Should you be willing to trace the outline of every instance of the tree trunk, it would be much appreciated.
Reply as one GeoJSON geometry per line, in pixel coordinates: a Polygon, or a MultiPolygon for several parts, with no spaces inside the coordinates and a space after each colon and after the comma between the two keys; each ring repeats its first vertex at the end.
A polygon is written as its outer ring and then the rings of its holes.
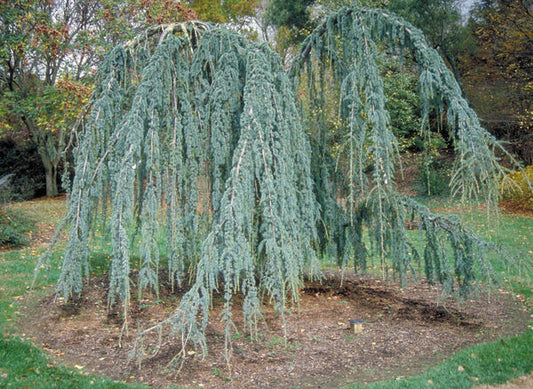
{"type": "Polygon", "coordinates": [[[53,135],[45,130],[40,131],[34,139],[37,141],[38,147],[38,152],[41,158],[45,172],[46,192],[46,196],[49,197],[57,196],[59,193],[57,182],[58,160],[57,146],[55,145],[53,135]]]}
{"type": "Polygon", "coordinates": [[[44,153],[40,153],[41,158],[45,170],[46,188],[46,196],[49,197],[57,196],[59,194],[57,182],[57,164],[46,155],[44,153]]]}
{"type": "Polygon", "coordinates": [[[37,146],[37,149],[42,161],[45,172],[46,194],[47,197],[57,196],[59,193],[57,182],[57,176],[59,157],[58,148],[51,133],[44,129],[40,129],[29,116],[21,115],[20,118],[29,130],[32,139],[37,146]]]}

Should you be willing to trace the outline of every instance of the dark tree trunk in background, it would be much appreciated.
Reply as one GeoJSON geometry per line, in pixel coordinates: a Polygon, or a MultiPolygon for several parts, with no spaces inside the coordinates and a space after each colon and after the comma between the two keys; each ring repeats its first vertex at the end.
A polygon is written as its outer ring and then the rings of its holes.
{"type": "Polygon", "coordinates": [[[49,197],[57,196],[59,193],[57,182],[57,171],[58,171],[56,162],[52,160],[48,156],[43,153],[40,153],[41,159],[42,160],[45,172],[46,186],[46,196],[49,197]]]}

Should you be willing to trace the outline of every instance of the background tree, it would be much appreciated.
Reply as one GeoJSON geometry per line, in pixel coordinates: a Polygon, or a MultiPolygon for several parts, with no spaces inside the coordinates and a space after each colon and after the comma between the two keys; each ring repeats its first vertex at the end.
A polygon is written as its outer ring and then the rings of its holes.
{"type": "Polygon", "coordinates": [[[3,133],[16,131],[25,134],[37,147],[45,173],[46,181],[46,196],[55,196],[58,192],[58,168],[68,131],[81,112],[90,92],[91,75],[95,65],[110,46],[118,42],[118,36],[124,31],[135,34],[152,23],[162,23],[172,20],[181,20],[195,17],[194,13],[176,1],[137,1],[125,2],[111,1],[101,2],[89,0],[77,2],[61,1],[21,0],[17,1],[3,1],[0,5],[0,39],[2,43],[0,49],[0,121],[3,133]]]}
{"type": "Polygon", "coordinates": [[[469,31],[462,23],[462,16],[460,10],[462,0],[390,0],[388,8],[395,13],[404,18],[423,31],[430,44],[435,48],[444,59],[453,72],[455,77],[460,81],[460,74],[457,63],[458,56],[467,50],[470,42],[469,31]]]}
{"type": "Polygon", "coordinates": [[[47,195],[54,195],[58,193],[57,184],[57,165],[59,158],[59,152],[53,135],[48,129],[42,131],[37,122],[41,117],[41,97],[44,91],[51,94],[52,90],[46,87],[54,86],[59,76],[58,56],[65,55],[67,29],[53,24],[49,6],[30,1],[24,1],[15,3],[1,2],[1,33],[2,37],[1,62],[2,67],[0,79],[2,84],[2,100],[4,113],[9,113],[21,123],[37,145],[46,174],[47,195]]]}
{"type": "Polygon", "coordinates": [[[312,10],[313,0],[292,0],[288,1],[276,0],[269,0],[264,6],[264,10],[262,14],[264,30],[264,35],[286,63],[290,62],[291,58],[295,53],[297,45],[306,37],[313,25],[312,10]]]}
{"type": "Polygon", "coordinates": [[[255,15],[256,9],[260,6],[259,1],[255,0],[251,1],[239,0],[191,0],[186,2],[187,6],[195,11],[199,20],[208,21],[215,23],[234,23],[241,24],[246,17],[255,15]]]}
{"type": "Polygon", "coordinates": [[[463,68],[466,91],[479,113],[485,125],[497,136],[510,141],[510,148],[528,164],[533,164],[533,113],[533,74],[532,70],[533,36],[533,1],[481,1],[474,9],[469,25],[473,32],[477,49],[474,53],[463,57],[463,68]]]}
{"type": "Polygon", "coordinates": [[[265,15],[266,23],[278,27],[285,26],[295,30],[297,32],[305,28],[310,26],[311,20],[311,12],[310,7],[314,2],[311,0],[291,0],[287,1],[275,0],[271,0],[267,6],[265,15]]]}

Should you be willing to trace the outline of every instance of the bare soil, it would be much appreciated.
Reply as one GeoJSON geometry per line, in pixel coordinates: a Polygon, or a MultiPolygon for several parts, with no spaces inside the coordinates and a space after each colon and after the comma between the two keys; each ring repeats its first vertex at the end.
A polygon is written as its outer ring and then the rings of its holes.
{"type": "Polygon", "coordinates": [[[519,215],[529,217],[533,217],[533,210],[529,204],[519,204],[511,202],[506,201],[502,201],[499,203],[499,207],[502,212],[509,214],[519,215]]]}
{"type": "MultiPolygon", "coordinates": [[[[59,304],[51,295],[38,301],[28,297],[23,305],[24,322],[19,323],[20,332],[34,339],[35,344],[47,350],[58,360],[88,373],[101,374],[122,381],[141,382],[159,387],[171,385],[218,388],[281,388],[298,387],[329,388],[355,382],[367,382],[415,375],[425,368],[446,359],[450,354],[470,345],[525,331],[530,315],[516,296],[498,289],[489,295],[480,295],[474,300],[457,301],[442,298],[438,289],[425,283],[413,284],[404,290],[375,278],[346,275],[342,284],[338,274],[331,273],[321,282],[308,282],[301,291],[299,308],[293,308],[286,318],[286,339],[281,319],[267,303],[264,307],[265,325],[261,326],[259,339],[253,341],[245,333],[235,332],[230,371],[224,357],[224,326],[220,319],[221,299],[216,298],[207,329],[209,355],[204,359],[193,349],[188,350],[187,359],[178,375],[169,362],[179,351],[177,339],[165,338],[157,357],[144,361],[140,370],[135,362],[128,359],[128,354],[134,344],[136,328],[146,328],[164,319],[175,309],[184,291],[171,292],[169,285],[163,285],[159,300],[149,299],[133,303],[130,312],[130,336],[124,336],[119,346],[119,337],[122,321],[118,315],[107,313],[107,279],[95,278],[86,286],[84,295],[75,303],[59,304]],[[364,332],[356,334],[350,327],[349,319],[362,319],[364,332]]],[[[233,315],[238,331],[242,331],[242,312],[236,306],[233,315]]]]}

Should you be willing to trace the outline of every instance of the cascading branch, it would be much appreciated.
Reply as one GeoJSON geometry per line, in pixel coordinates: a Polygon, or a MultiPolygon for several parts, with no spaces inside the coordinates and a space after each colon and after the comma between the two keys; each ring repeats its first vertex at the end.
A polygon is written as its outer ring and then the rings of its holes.
{"type": "Polygon", "coordinates": [[[205,346],[204,332],[213,293],[222,289],[225,302],[224,317],[227,339],[231,339],[233,295],[243,293],[244,323],[254,333],[264,296],[269,296],[282,316],[288,301],[297,302],[304,275],[318,268],[312,242],[316,237],[315,226],[318,214],[310,171],[310,145],[299,120],[291,83],[278,57],[267,45],[248,41],[229,29],[209,27],[199,23],[187,23],[155,29],[107,55],[99,71],[91,109],[75,153],[75,171],[65,224],[69,230],[69,241],[65,252],[57,293],[66,300],[82,292],[83,279],[89,272],[89,237],[98,220],[109,218],[108,228],[113,250],[109,279],[109,306],[121,301],[126,318],[131,295],[132,261],[138,266],[138,297],[148,288],[158,293],[161,251],[167,252],[166,264],[172,283],[181,284],[186,275],[193,281],[179,308],[168,321],[177,332],[198,345],[205,346]],[[160,248],[161,235],[167,235],[164,250],[160,248]]]}
{"type": "Polygon", "coordinates": [[[337,165],[345,169],[334,170],[328,153],[327,132],[323,126],[316,131],[314,161],[317,198],[321,206],[320,230],[330,232],[321,234],[320,250],[324,253],[337,255],[338,264],[345,268],[348,260],[353,259],[355,268],[364,271],[367,264],[367,251],[363,242],[363,226],[368,227],[368,233],[373,250],[379,258],[383,272],[392,267],[403,285],[413,259],[422,257],[408,241],[404,226],[407,218],[418,220],[420,229],[426,230],[426,246],[423,254],[427,278],[431,282],[438,279],[450,292],[457,281],[461,292],[466,293],[484,261],[483,250],[473,255],[475,245],[471,241],[481,242],[471,232],[458,227],[455,221],[430,217],[427,208],[417,206],[398,194],[394,182],[394,173],[399,163],[395,137],[391,131],[388,113],[385,108],[386,98],[378,66],[379,56],[383,50],[401,59],[409,51],[418,66],[418,85],[422,110],[421,139],[429,139],[429,112],[433,107],[446,115],[456,156],[451,184],[454,194],[469,198],[480,197],[490,206],[496,206],[498,195],[498,184],[504,172],[493,150],[500,147],[496,139],[482,128],[476,115],[462,96],[459,85],[436,51],[429,46],[420,30],[383,10],[349,7],[332,14],[304,40],[300,54],[293,63],[290,73],[298,87],[305,88],[309,110],[319,110],[326,102],[327,90],[338,90],[338,110],[342,127],[343,140],[338,150],[337,165]],[[346,205],[340,208],[337,199],[346,198],[346,205]],[[451,257],[447,251],[451,245],[454,249],[451,257]]]}
{"type": "Polygon", "coordinates": [[[393,180],[397,154],[385,106],[385,95],[377,64],[377,42],[386,42],[394,51],[411,50],[419,66],[420,95],[425,119],[433,102],[446,110],[458,156],[453,187],[465,195],[483,193],[494,199],[494,187],[501,170],[491,150],[497,142],[480,127],[478,119],[462,97],[456,81],[417,29],[383,11],[351,7],[331,15],[309,36],[288,75],[279,58],[267,45],[249,41],[232,30],[194,22],[157,27],[108,53],[100,67],[89,113],[75,151],[75,171],[64,225],[69,235],[56,293],[67,300],[82,292],[83,278],[89,274],[89,238],[99,219],[109,220],[107,227],[112,246],[112,261],[109,276],[109,305],[122,302],[126,315],[131,296],[132,261],[137,261],[139,298],[147,288],[158,294],[160,269],[165,265],[173,285],[190,280],[190,287],[174,313],[167,320],[141,332],[136,353],[141,358],[143,336],[168,324],[181,346],[177,357],[184,361],[190,343],[207,352],[205,334],[213,293],[223,293],[226,347],[229,359],[234,328],[232,313],[235,294],[242,293],[244,324],[254,335],[264,299],[270,299],[282,317],[289,302],[296,303],[305,275],[318,273],[317,253],[334,252],[343,268],[353,258],[356,268],[365,271],[367,250],[363,242],[364,225],[384,269],[391,266],[403,282],[414,258],[424,257],[426,276],[452,289],[455,284],[466,291],[483,268],[483,242],[452,219],[439,216],[397,193],[393,180]],[[330,78],[337,85],[344,140],[339,156],[348,168],[341,177],[329,169],[325,128],[309,137],[303,128],[294,86],[308,89],[312,107],[324,103],[325,84],[330,78]],[[419,255],[407,239],[404,222],[415,215],[427,239],[423,255],[419,255]]]}

